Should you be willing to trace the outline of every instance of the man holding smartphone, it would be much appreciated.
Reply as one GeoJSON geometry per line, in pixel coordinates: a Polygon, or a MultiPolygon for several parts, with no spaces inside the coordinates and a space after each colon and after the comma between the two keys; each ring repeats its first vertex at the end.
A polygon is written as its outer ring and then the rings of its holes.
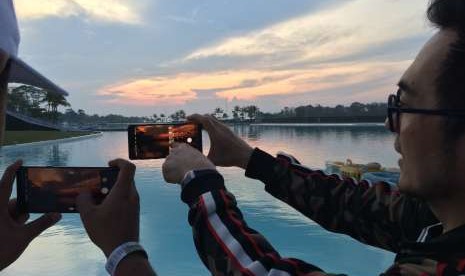
{"type": "Polygon", "coordinates": [[[207,157],[185,144],[175,146],[162,167],[166,182],[182,184],[181,198],[190,207],[189,222],[192,226],[196,248],[204,264],[214,275],[331,275],[304,261],[282,257],[258,232],[248,227],[237,205],[235,198],[225,187],[223,177],[216,171],[215,166],[235,166],[245,170],[245,175],[263,182],[268,193],[288,204],[329,231],[346,234],[363,243],[390,251],[396,254],[395,262],[381,275],[465,275],[465,47],[465,0],[432,0],[428,12],[429,20],[440,29],[426,44],[399,81],[397,92],[388,96],[388,114],[385,127],[396,135],[394,148],[403,157],[399,161],[401,172],[400,180],[396,189],[387,183],[368,183],[326,174],[303,166],[293,156],[282,154],[274,157],[259,149],[251,147],[215,118],[197,115],[188,118],[193,122],[202,124],[210,136],[211,148],[207,157]]]}

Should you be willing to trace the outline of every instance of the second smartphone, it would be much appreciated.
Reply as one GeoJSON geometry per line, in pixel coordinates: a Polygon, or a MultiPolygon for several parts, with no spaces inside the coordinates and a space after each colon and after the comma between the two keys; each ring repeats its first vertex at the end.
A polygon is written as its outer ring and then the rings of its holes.
{"type": "Polygon", "coordinates": [[[131,160],[144,159],[159,159],[167,157],[170,151],[170,147],[173,142],[186,143],[202,152],[202,129],[201,125],[190,123],[181,123],[179,124],[154,124],[132,125],[128,127],[128,139],[129,157],[131,160]]]}
{"type": "Polygon", "coordinates": [[[71,213],[77,212],[76,207],[76,199],[79,194],[83,192],[89,192],[97,205],[107,196],[117,180],[119,169],[106,167],[21,167],[17,173],[17,186],[18,206],[22,211],[30,213],[46,213],[50,212],[71,213]]]}

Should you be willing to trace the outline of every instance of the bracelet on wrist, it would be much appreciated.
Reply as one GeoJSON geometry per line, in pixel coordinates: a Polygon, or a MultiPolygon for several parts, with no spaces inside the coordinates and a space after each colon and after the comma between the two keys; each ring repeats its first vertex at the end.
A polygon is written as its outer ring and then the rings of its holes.
{"type": "Polygon", "coordinates": [[[136,252],[141,253],[145,258],[149,258],[146,252],[142,246],[137,242],[127,242],[122,244],[115,249],[113,251],[109,256],[106,263],[105,267],[107,271],[110,275],[114,275],[117,267],[120,262],[126,257],[131,254],[136,252]]]}

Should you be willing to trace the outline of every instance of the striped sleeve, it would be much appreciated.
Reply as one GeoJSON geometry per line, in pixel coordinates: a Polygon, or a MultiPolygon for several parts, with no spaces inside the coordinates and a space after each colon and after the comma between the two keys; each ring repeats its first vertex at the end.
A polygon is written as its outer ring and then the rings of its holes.
{"type": "Polygon", "coordinates": [[[288,204],[329,231],[346,234],[364,243],[395,252],[399,250],[403,241],[411,241],[416,239],[424,227],[434,224],[437,220],[427,205],[423,201],[400,194],[396,188],[387,183],[370,183],[366,181],[358,182],[350,178],[342,178],[336,175],[327,175],[321,171],[313,170],[302,165],[292,156],[280,153],[276,158],[256,148],[247,167],[246,176],[265,182],[265,190],[275,197],[288,204]]]}
{"type": "Polygon", "coordinates": [[[313,276],[330,275],[323,272],[320,268],[296,259],[281,257],[278,252],[274,249],[260,233],[248,227],[238,207],[234,196],[225,189],[221,175],[210,173],[193,179],[183,191],[182,198],[186,203],[190,205],[189,222],[193,229],[194,240],[197,251],[202,261],[213,275],[309,275],[313,276]],[[205,186],[212,187],[207,192],[205,186]]]}

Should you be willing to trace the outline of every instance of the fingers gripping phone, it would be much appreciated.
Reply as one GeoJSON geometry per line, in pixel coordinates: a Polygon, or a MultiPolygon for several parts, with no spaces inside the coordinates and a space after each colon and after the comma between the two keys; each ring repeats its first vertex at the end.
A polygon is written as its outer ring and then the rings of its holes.
{"type": "Polygon", "coordinates": [[[17,185],[18,205],[21,210],[30,213],[46,213],[50,212],[71,213],[76,213],[76,199],[79,194],[83,192],[90,192],[92,196],[97,204],[101,203],[108,194],[115,183],[118,175],[119,169],[115,168],[65,167],[21,167],[17,173],[17,185]]]}
{"type": "Polygon", "coordinates": [[[202,151],[202,129],[201,125],[190,123],[182,123],[180,124],[156,124],[132,125],[128,127],[128,137],[129,157],[131,160],[144,159],[159,159],[167,157],[170,151],[170,147],[173,142],[186,143],[201,151],[202,151]]]}

